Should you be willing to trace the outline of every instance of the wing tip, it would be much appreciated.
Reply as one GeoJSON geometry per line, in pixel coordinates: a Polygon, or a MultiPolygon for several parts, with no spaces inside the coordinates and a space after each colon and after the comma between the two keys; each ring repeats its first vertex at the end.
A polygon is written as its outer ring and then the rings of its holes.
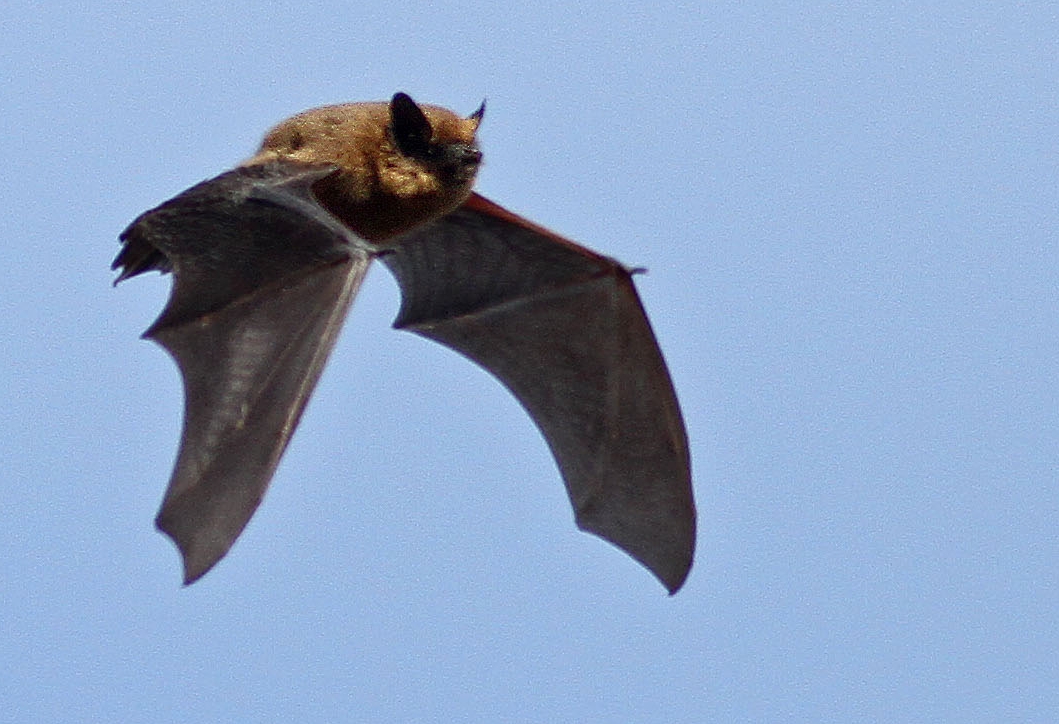
{"type": "Polygon", "coordinates": [[[206,572],[206,570],[196,572],[188,567],[187,561],[185,561],[182,587],[188,587],[200,579],[206,572]]]}
{"type": "Polygon", "coordinates": [[[669,598],[677,594],[683,587],[690,573],[693,562],[689,559],[683,570],[678,572],[676,576],[664,576],[657,571],[649,569],[660,581],[667,590],[669,598]]]}
{"type": "Polygon", "coordinates": [[[660,582],[667,591],[668,596],[672,597],[681,590],[689,576],[693,563],[693,553],[660,556],[656,555],[652,556],[653,560],[649,562],[641,555],[630,550],[624,546],[592,530],[579,526],[582,530],[602,538],[627,554],[642,566],[660,582]]]}
{"type": "Polygon", "coordinates": [[[204,576],[223,556],[214,556],[197,549],[192,540],[185,540],[170,525],[163,513],[159,513],[155,520],[155,527],[172,541],[180,553],[182,561],[183,575],[182,586],[187,587],[194,583],[204,576]]]}
{"type": "Polygon", "coordinates": [[[696,530],[694,512],[684,525],[665,531],[655,527],[651,532],[640,531],[633,536],[628,529],[618,531],[601,525],[599,520],[591,517],[584,510],[575,516],[575,523],[579,529],[602,539],[621,550],[651,573],[666,589],[669,596],[675,595],[684,585],[693,566],[696,530]]]}
{"type": "Polygon", "coordinates": [[[693,554],[682,554],[668,557],[661,560],[656,560],[650,563],[626,550],[627,553],[654,575],[667,590],[668,596],[672,597],[682,589],[690,573],[693,563],[693,554]]]}

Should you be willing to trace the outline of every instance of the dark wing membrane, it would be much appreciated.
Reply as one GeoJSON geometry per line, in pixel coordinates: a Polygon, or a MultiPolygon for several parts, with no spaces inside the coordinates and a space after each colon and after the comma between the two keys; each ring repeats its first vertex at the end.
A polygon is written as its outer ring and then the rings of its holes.
{"type": "Polygon", "coordinates": [[[120,235],[123,247],[112,266],[121,269],[117,282],[149,270],[175,271],[175,281],[169,302],[151,330],[193,319],[220,308],[279,278],[310,268],[348,258],[351,246],[367,248],[321,206],[312,193],[312,185],[336,172],[334,166],[278,161],[267,164],[237,168],[196,185],[138,218],[120,235]]]}
{"type": "Polygon", "coordinates": [[[184,428],[176,465],[156,522],[176,543],[184,558],[186,584],[196,580],[223,557],[257,508],[320,374],[369,263],[368,248],[317,206],[310,185],[331,170],[280,162],[266,167],[240,168],[195,187],[136,220],[122,236],[126,245],[117,261],[126,277],[149,268],[173,268],[175,280],[169,304],[145,335],[164,345],[179,365],[186,387],[184,428]]]}
{"type": "Polygon", "coordinates": [[[674,593],[683,583],[691,566],[695,539],[695,517],[686,434],[670,377],[627,270],[616,262],[577,246],[475,195],[462,208],[425,228],[402,237],[382,259],[395,274],[404,298],[395,327],[406,328],[456,349],[491,372],[514,393],[541,429],[562,473],[579,526],[621,547],[655,574],[674,593]]]}

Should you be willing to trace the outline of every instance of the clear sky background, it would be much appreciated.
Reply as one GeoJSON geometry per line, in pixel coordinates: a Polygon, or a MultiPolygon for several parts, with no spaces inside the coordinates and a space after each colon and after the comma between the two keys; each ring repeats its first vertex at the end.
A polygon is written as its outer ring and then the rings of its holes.
{"type": "Polygon", "coordinates": [[[0,126],[3,142],[0,302],[0,722],[378,722],[1055,721],[1059,718],[1059,29],[1055,3],[792,2],[468,3],[29,2],[9,0],[0,11],[0,126]],[[493,378],[449,350],[389,327],[398,306],[397,286],[382,266],[372,271],[265,502],[229,556],[194,587],[182,588],[176,549],[151,526],[175,455],[183,402],[178,373],[163,349],[138,338],[164,305],[170,280],[153,274],[111,288],[118,234],[138,213],[250,156],[268,126],[299,110],[331,102],[386,99],[398,90],[469,114],[487,96],[479,190],[517,212],[649,273],[636,280],[671,369],[690,431],[700,528],[697,561],[685,588],[672,599],[644,569],[604,542],[577,531],[555,466],[531,421],[493,378]]]}

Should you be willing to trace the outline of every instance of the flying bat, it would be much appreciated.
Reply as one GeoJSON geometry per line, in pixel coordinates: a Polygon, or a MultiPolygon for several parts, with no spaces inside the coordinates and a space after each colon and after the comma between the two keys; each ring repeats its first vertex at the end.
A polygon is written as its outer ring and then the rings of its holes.
{"type": "Polygon", "coordinates": [[[150,270],[174,274],[169,301],[144,336],[161,344],[174,358],[184,379],[185,409],[181,446],[155,525],[175,542],[183,557],[185,585],[199,579],[226,554],[257,508],[313,390],[368,266],[377,258],[396,276],[403,298],[394,328],[410,330],[456,350],[495,375],[527,409],[552,451],[574,509],[577,526],[615,544],[651,571],[674,594],[683,584],[692,564],[696,523],[686,433],[670,377],[627,268],[520,217],[472,191],[481,156],[476,139],[485,104],[467,118],[398,93],[388,102],[331,105],[300,113],[270,130],[257,153],[238,167],[197,185],[136,218],[120,236],[123,246],[112,267],[121,271],[115,283],[150,270]]]}

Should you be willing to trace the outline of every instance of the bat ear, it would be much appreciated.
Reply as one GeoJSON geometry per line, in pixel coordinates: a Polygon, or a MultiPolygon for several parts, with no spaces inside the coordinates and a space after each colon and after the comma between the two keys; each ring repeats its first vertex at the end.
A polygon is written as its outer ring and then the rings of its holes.
{"type": "Polygon", "coordinates": [[[486,101],[484,98],[478,109],[468,116],[468,120],[472,120],[475,121],[475,127],[476,129],[483,119],[486,106],[486,101]]]}
{"type": "Polygon", "coordinates": [[[400,151],[407,156],[418,158],[422,158],[429,155],[430,143],[433,134],[433,130],[428,119],[420,108],[411,97],[404,93],[398,92],[393,97],[390,103],[391,123],[391,132],[394,140],[400,151]]]}

